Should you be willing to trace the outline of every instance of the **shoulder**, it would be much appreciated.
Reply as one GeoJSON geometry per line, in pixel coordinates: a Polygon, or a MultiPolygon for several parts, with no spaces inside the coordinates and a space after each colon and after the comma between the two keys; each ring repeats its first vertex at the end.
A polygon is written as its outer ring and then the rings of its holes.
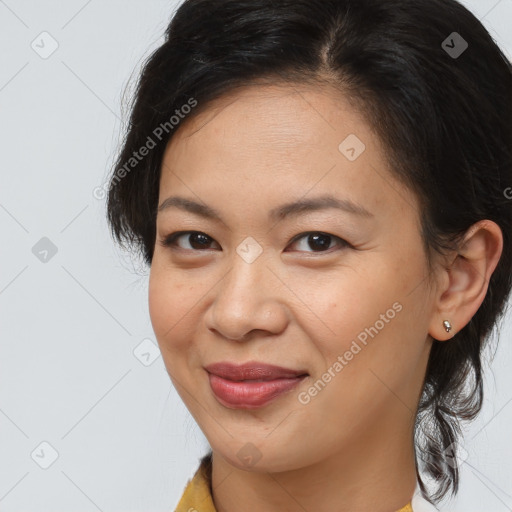
{"type": "Polygon", "coordinates": [[[202,458],[200,464],[192,478],[188,480],[181,498],[174,512],[196,512],[200,510],[202,512],[216,512],[212,498],[211,487],[211,453],[202,458]]]}

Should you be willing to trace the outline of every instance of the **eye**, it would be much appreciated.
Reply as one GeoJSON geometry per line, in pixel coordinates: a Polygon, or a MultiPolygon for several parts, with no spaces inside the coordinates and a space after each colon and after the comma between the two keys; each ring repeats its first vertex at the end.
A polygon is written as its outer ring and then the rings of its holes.
{"type": "Polygon", "coordinates": [[[298,244],[300,248],[301,244],[303,250],[307,247],[320,250],[314,250],[310,252],[327,252],[331,247],[331,241],[338,241],[338,245],[342,248],[347,247],[353,247],[348,242],[336,236],[321,232],[309,232],[307,233],[303,233],[299,235],[292,240],[292,244],[303,239],[304,239],[306,243],[298,244]]]}
{"type": "MultiPolygon", "coordinates": [[[[216,241],[204,233],[195,231],[181,231],[170,234],[160,241],[161,245],[165,247],[176,248],[186,250],[201,250],[208,249],[210,244],[216,241]],[[176,242],[182,238],[188,241],[189,247],[182,247],[176,242]]],[[[305,239],[305,243],[302,243],[302,251],[308,247],[315,250],[305,252],[326,252],[333,247],[330,242],[337,241],[339,248],[354,247],[344,240],[336,236],[321,232],[306,232],[295,237],[291,242],[292,245],[300,240],[305,239]]]]}
{"type": "Polygon", "coordinates": [[[208,245],[213,239],[204,233],[195,231],[181,231],[170,234],[160,241],[161,245],[165,247],[170,247],[174,248],[176,246],[180,249],[189,250],[206,249],[208,245]],[[181,247],[176,243],[180,238],[184,238],[184,239],[189,241],[189,247],[181,247]]]}

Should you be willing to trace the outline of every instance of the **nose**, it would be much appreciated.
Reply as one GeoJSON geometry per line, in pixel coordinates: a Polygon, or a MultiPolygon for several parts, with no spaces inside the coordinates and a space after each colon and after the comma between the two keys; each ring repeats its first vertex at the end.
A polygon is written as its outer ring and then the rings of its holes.
{"type": "Polygon", "coordinates": [[[235,253],[231,268],[212,291],[215,295],[205,316],[205,322],[208,329],[227,339],[237,341],[248,341],[256,336],[266,336],[279,333],[285,330],[289,320],[288,312],[285,301],[287,289],[268,265],[268,261],[261,256],[251,263],[247,263],[235,253]]]}

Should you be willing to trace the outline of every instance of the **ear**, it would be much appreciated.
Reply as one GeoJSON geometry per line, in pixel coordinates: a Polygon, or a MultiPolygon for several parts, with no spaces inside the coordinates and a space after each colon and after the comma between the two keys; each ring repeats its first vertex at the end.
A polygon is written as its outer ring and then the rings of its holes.
{"type": "Polygon", "coordinates": [[[488,220],[482,220],[472,226],[468,229],[460,246],[448,267],[441,269],[440,284],[437,293],[434,313],[429,328],[429,334],[436,340],[443,341],[451,338],[459,331],[468,324],[479,308],[485,298],[491,276],[495,269],[501,256],[503,247],[503,237],[501,229],[495,222],[488,220]],[[453,327],[448,333],[443,324],[443,320],[448,320],[453,327]]]}

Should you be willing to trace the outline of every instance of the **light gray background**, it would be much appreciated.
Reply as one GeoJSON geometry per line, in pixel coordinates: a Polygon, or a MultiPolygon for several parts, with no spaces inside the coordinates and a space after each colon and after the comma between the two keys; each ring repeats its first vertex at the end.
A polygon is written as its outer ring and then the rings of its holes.
{"type": "MultiPolygon", "coordinates": [[[[143,59],[162,42],[163,32],[177,4],[173,1],[79,0],[68,1],[0,0],[0,167],[1,171],[0,210],[1,247],[0,252],[0,504],[1,512],[111,511],[172,511],[208,444],[172,387],[156,345],[147,309],[147,273],[112,244],[104,217],[104,200],[95,199],[93,190],[104,183],[118,147],[122,124],[122,95],[132,73],[135,78],[143,59]],[[31,250],[45,236],[58,248],[44,263],[31,250]],[[54,44],[59,44],[54,54],[42,59],[54,44]]],[[[492,369],[486,373],[486,402],[479,419],[467,429],[460,495],[443,510],[465,512],[500,512],[512,509],[512,375],[511,318],[509,314],[492,369]]],[[[512,0],[474,0],[464,2],[483,22],[510,57],[512,53],[512,0]]]]}

